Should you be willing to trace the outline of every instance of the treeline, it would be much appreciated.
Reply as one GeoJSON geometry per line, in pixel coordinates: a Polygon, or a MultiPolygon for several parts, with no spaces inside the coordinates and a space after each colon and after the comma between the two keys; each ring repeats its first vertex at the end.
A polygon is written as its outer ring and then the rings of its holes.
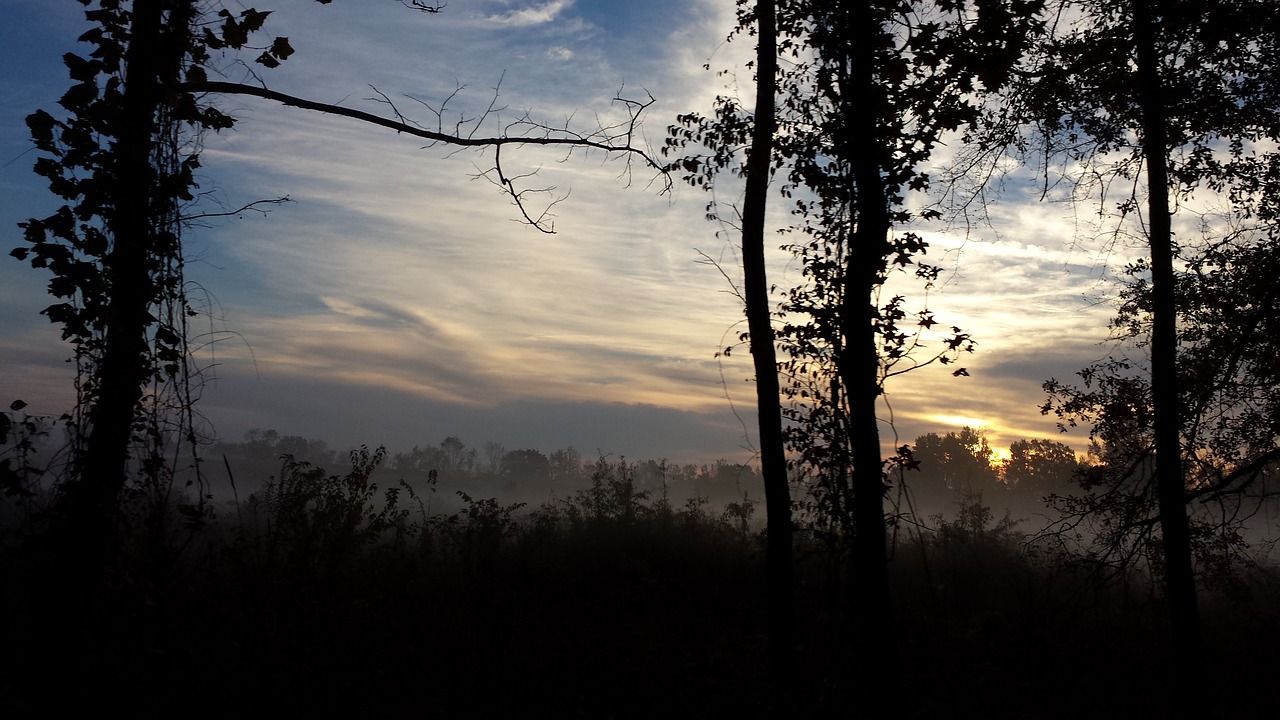
{"type": "Polygon", "coordinates": [[[1054,503],[1048,499],[1075,495],[1081,491],[1080,482],[1089,463],[1067,444],[1048,439],[1021,439],[1010,444],[1007,457],[1001,457],[990,445],[984,433],[968,426],[959,431],[923,434],[910,447],[910,460],[901,476],[908,489],[906,501],[899,503],[919,517],[952,516],[967,497],[979,497],[999,514],[1008,513],[1029,525],[1043,527],[1054,513],[1054,503]]]}
{"type": "MultiPolygon", "coordinates": [[[[701,499],[719,507],[735,502],[762,500],[762,483],[757,469],[751,465],[720,460],[709,464],[676,464],[665,460],[587,457],[572,446],[549,452],[528,448],[510,450],[493,440],[472,447],[456,436],[448,436],[438,443],[418,445],[406,451],[388,452],[378,466],[377,477],[386,485],[403,481],[433,502],[433,508],[459,508],[458,491],[480,498],[499,498],[504,502],[524,502],[534,506],[569,497],[588,488],[604,466],[620,465],[638,490],[681,507],[691,499],[701,499]]],[[[218,441],[208,449],[205,471],[210,493],[218,501],[241,499],[261,487],[266,479],[280,476],[283,466],[292,461],[330,469],[348,467],[350,453],[331,448],[323,441],[281,434],[277,431],[253,429],[239,442],[218,441]]]]}
{"type": "MultiPolygon", "coordinates": [[[[435,444],[417,445],[406,451],[388,452],[375,473],[383,485],[403,481],[430,499],[436,509],[460,508],[459,490],[471,496],[537,505],[568,498],[588,487],[604,465],[616,462],[626,469],[637,490],[680,506],[695,498],[719,507],[742,501],[763,501],[763,488],[758,466],[721,460],[709,464],[671,463],[665,460],[589,457],[570,446],[550,452],[529,448],[511,450],[491,440],[474,447],[453,435],[435,444]]],[[[964,503],[979,500],[999,516],[1008,513],[1028,530],[1044,527],[1055,510],[1045,499],[1078,494],[1082,471],[1089,466],[1069,445],[1049,439],[1025,439],[1012,442],[1004,459],[990,445],[983,432],[966,427],[959,431],[921,434],[910,447],[911,460],[897,478],[906,491],[897,495],[897,512],[931,528],[938,524],[936,518],[954,518],[964,503]]],[[[323,441],[254,428],[239,442],[218,441],[206,452],[205,471],[211,494],[220,502],[246,497],[270,478],[278,478],[286,462],[306,463],[318,468],[338,469],[350,465],[349,452],[333,449],[323,441]]],[[[791,474],[797,500],[803,504],[809,479],[798,469],[791,474]]]]}

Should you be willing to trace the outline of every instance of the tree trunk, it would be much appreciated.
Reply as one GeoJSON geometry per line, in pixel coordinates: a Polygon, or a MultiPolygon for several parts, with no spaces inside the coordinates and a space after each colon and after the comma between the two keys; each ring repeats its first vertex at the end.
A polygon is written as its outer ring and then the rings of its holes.
{"type": "Polygon", "coordinates": [[[851,573],[853,583],[856,668],[861,685],[876,692],[890,690],[900,683],[889,590],[884,509],[884,477],[877,415],[880,386],[876,323],[878,312],[873,294],[882,281],[889,251],[889,202],[882,171],[888,153],[878,130],[878,120],[886,105],[877,82],[875,50],[881,33],[870,0],[856,1],[844,16],[847,43],[846,88],[842,95],[844,122],[844,155],[852,165],[856,213],[846,263],[841,314],[843,342],[839,370],[848,404],[855,528],[851,573]]]}
{"type": "Polygon", "coordinates": [[[751,150],[748,158],[742,224],[742,246],[746,311],[756,383],[761,466],[765,489],[768,532],[767,559],[767,603],[771,675],[785,692],[790,683],[794,638],[792,546],[792,520],[783,441],[778,370],[765,261],[765,214],[773,144],[777,63],[775,4],[773,0],[756,0],[758,31],[756,100],[751,150]]]}
{"type": "Polygon", "coordinates": [[[1152,310],[1151,375],[1156,457],[1156,479],[1165,568],[1165,584],[1177,670],[1180,677],[1197,677],[1204,658],[1192,558],[1181,451],[1181,412],[1177,378],[1177,306],[1174,283],[1173,248],[1169,199],[1167,120],[1157,58],[1152,0],[1134,0],[1134,16],[1142,132],[1148,182],[1149,237],[1151,256],[1152,310]]]}
{"type": "Polygon", "coordinates": [[[77,469],[77,477],[64,495],[72,528],[89,546],[79,548],[86,559],[110,553],[114,519],[125,482],[136,411],[149,378],[147,329],[152,322],[150,311],[157,294],[152,272],[158,217],[168,217],[158,195],[154,157],[158,130],[158,110],[164,101],[164,87],[177,84],[185,51],[185,36],[175,36],[188,28],[192,9],[189,1],[138,0],[133,4],[122,105],[118,118],[105,222],[113,245],[103,264],[110,300],[106,312],[105,343],[94,374],[95,389],[84,450],[77,469]],[[166,6],[172,32],[165,34],[166,6]]]}

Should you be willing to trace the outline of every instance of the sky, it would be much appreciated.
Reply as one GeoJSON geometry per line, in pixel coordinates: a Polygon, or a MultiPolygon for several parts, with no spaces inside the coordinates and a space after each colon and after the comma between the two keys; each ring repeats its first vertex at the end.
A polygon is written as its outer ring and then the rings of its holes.
{"type": "MultiPolygon", "coordinates": [[[[652,174],[597,153],[557,153],[531,147],[503,152],[508,174],[536,172],[529,187],[556,187],[555,235],[521,225],[517,208],[479,173],[493,162],[485,152],[442,147],[356,122],[237,95],[213,100],[238,120],[236,128],[203,138],[200,212],[215,212],[283,196],[289,203],[191,227],[184,236],[194,303],[209,311],[196,321],[205,381],[199,406],[212,434],[234,442],[254,427],[325,440],[335,448],[384,444],[394,452],[456,436],[475,448],[489,441],[547,452],[572,445],[581,451],[686,462],[752,462],[755,445],[752,372],[745,346],[717,357],[744,330],[741,305],[723,274],[740,277],[734,228],[704,220],[709,193],[678,184],[665,194],[652,174]]],[[[751,97],[747,41],[724,42],[734,20],[732,0],[453,0],[438,15],[411,11],[396,0],[263,0],[257,9],[271,10],[266,36],[287,36],[297,53],[276,70],[253,67],[272,90],[385,115],[379,92],[407,116],[434,126],[442,101],[444,127],[497,107],[482,130],[489,134],[521,116],[587,130],[626,116],[613,97],[654,98],[643,119],[644,141],[657,149],[677,113],[709,110],[717,93],[751,97]]],[[[998,452],[1018,439],[1048,437],[1084,448],[1084,432],[1064,435],[1039,410],[1044,379],[1066,377],[1105,354],[1113,268],[1140,254],[1081,231],[1090,208],[1040,200],[1033,188],[1013,183],[992,196],[987,221],[925,228],[930,262],[946,268],[928,303],[940,322],[970,331],[978,343],[963,379],[934,366],[894,379],[883,414],[885,443],[908,443],[921,434],[981,426],[998,452]]],[[[37,108],[51,109],[69,84],[60,59],[87,27],[77,1],[0,0],[0,244],[6,251],[22,243],[18,221],[49,214],[57,204],[30,166],[37,159],[22,119],[37,108]]],[[[47,275],[7,256],[0,258],[0,400],[24,399],[32,412],[59,414],[71,404],[70,349],[45,317],[47,275]]],[[[771,254],[770,281],[782,289],[800,281],[799,265],[784,252],[771,254]]],[[[787,207],[780,199],[770,209],[771,229],[788,224],[787,207]]],[[[222,64],[229,80],[245,80],[246,69],[229,58],[222,64]]],[[[738,189],[726,183],[713,199],[732,205],[738,189]]],[[[248,4],[223,0],[235,13],[248,4]]]]}

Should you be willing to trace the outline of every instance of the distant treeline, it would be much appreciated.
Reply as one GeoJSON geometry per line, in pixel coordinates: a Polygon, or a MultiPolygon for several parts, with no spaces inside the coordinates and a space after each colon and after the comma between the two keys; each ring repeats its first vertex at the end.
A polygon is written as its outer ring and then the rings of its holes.
{"type": "MultiPolygon", "coordinates": [[[[384,485],[405,481],[423,496],[434,495],[433,502],[455,505],[458,490],[476,497],[501,497],[504,501],[536,504],[567,498],[589,486],[603,459],[623,466],[637,489],[657,499],[665,496],[672,504],[681,505],[695,497],[720,505],[745,499],[763,500],[762,481],[755,466],[719,460],[710,464],[677,464],[662,460],[634,460],[603,456],[586,456],[571,446],[548,453],[530,448],[511,450],[492,440],[474,448],[455,436],[448,436],[436,445],[417,445],[405,452],[389,452],[376,473],[384,485]]],[[[204,467],[211,493],[217,500],[243,499],[270,478],[278,477],[286,458],[336,472],[350,466],[350,452],[332,449],[323,441],[258,429],[249,431],[242,442],[216,442],[206,452],[204,467]]]]}
{"type": "MultiPolygon", "coordinates": [[[[1014,441],[1005,460],[997,455],[982,432],[967,427],[957,432],[923,434],[910,447],[910,455],[892,497],[900,514],[912,514],[925,523],[935,516],[953,517],[966,498],[978,495],[1001,516],[1007,511],[1020,518],[1045,515],[1048,495],[1066,496],[1076,491],[1089,463],[1067,444],[1043,438],[1014,441]]],[[[444,508],[457,504],[456,492],[536,505],[569,497],[588,487],[604,456],[586,456],[571,445],[548,453],[534,448],[511,449],[490,440],[473,447],[455,435],[434,444],[416,445],[408,451],[389,452],[376,473],[384,485],[403,481],[444,508]]],[[[337,473],[350,465],[349,451],[336,450],[323,441],[254,428],[240,442],[218,441],[205,452],[204,471],[216,500],[243,499],[270,478],[278,477],[286,457],[337,473]]],[[[757,466],[720,460],[709,464],[677,464],[664,460],[611,458],[630,474],[637,490],[678,505],[697,497],[719,506],[743,500],[762,501],[763,485],[757,466]]]]}

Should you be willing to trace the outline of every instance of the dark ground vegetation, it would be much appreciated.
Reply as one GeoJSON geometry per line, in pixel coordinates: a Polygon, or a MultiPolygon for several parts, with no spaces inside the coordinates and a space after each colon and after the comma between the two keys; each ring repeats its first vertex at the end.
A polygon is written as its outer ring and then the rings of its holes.
{"type": "MultiPolygon", "coordinates": [[[[640,489],[626,461],[598,460],[584,490],[536,508],[465,495],[456,513],[427,512],[434,485],[413,489],[373,477],[381,452],[356,451],[345,476],[290,460],[254,495],[202,518],[184,511],[128,514],[119,559],[86,589],[53,564],[39,513],[16,513],[36,500],[10,500],[0,559],[0,611],[7,622],[0,704],[6,718],[124,707],[143,714],[262,713],[437,716],[678,717],[850,717],[860,690],[848,655],[850,594],[841,550],[808,530],[798,535],[798,630],[795,694],[779,696],[767,676],[763,593],[764,541],[750,500],[718,506],[640,489]]],[[[899,532],[891,568],[906,690],[884,713],[897,717],[1073,718],[1168,716],[1160,678],[1166,667],[1164,613],[1157,587],[1137,572],[1100,582],[1096,566],[1023,535],[972,496],[928,532],[899,532]]],[[[1268,717],[1280,630],[1280,574],[1243,564],[1204,598],[1213,677],[1181,680],[1216,684],[1221,717],[1268,717]]]]}

